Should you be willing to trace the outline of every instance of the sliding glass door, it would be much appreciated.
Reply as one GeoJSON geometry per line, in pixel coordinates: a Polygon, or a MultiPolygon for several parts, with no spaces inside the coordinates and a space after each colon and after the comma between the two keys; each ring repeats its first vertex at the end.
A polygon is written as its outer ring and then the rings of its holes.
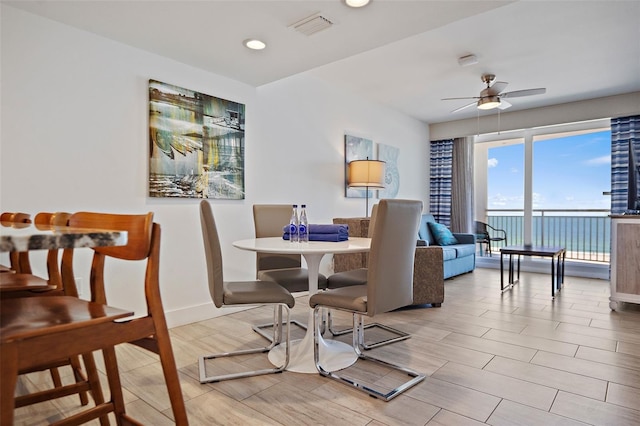
{"type": "Polygon", "coordinates": [[[501,135],[478,135],[475,147],[476,219],[507,231],[509,244],[561,245],[568,249],[569,258],[591,261],[609,262],[609,222],[611,177],[610,132],[607,119],[601,121],[505,133],[501,135]]]}

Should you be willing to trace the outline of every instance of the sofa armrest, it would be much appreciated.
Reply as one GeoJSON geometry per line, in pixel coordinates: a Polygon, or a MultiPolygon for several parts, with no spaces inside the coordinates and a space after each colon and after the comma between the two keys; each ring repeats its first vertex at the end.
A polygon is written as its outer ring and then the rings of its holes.
{"type": "Polygon", "coordinates": [[[440,306],[444,299],[444,272],[442,247],[437,246],[420,246],[415,249],[414,267],[413,300],[413,305],[428,304],[432,304],[436,306],[440,306]]]}
{"type": "Polygon", "coordinates": [[[458,240],[458,243],[463,244],[475,244],[476,237],[475,234],[469,233],[453,233],[454,237],[458,240]]]}

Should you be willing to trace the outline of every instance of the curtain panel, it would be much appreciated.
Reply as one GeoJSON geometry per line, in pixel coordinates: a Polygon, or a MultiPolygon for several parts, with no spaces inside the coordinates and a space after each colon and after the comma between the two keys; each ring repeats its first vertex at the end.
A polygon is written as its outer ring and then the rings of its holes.
{"type": "Polygon", "coordinates": [[[474,192],[473,175],[474,153],[474,137],[455,138],[453,145],[451,199],[451,227],[452,232],[466,233],[474,233],[474,192]]]}
{"type": "MultiPolygon", "coordinates": [[[[640,115],[623,117],[611,119],[611,214],[622,214],[628,207],[629,183],[629,170],[631,158],[629,157],[630,149],[635,153],[636,160],[640,160],[640,115]]],[[[631,173],[632,178],[635,176],[631,173]]]]}
{"type": "Polygon", "coordinates": [[[453,139],[444,140],[431,141],[430,146],[430,191],[429,210],[437,222],[450,227],[451,206],[453,147],[454,143],[453,139]]]}

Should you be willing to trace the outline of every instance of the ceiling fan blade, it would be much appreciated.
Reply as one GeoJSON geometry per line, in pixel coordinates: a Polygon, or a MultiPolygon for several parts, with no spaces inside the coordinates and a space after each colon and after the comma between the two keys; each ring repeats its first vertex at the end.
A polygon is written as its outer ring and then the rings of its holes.
{"type": "Polygon", "coordinates": [[[534,89],[528,89],[509,92],[503,93],[499,97],[504,98],[509,97],[510,98],[527,96],[543,94],[546,93],[546,88],[536,88],[534,89]]]}
{"type": "Polygon", "coordinates": [[[451,113],[455,113],[470,107],[475,105],[478,103],[474,101],[474,102],[468,104],[464,106],[458,108],[452,111],[451,112],[451,113]]]}
{"type": "Polygon", "coordinates": [[[499,94],[507,87],[508,83],[506,82],[499,81],[494,83],[491,87],[489,87],[487,92],[489,97],[490,96],[494,96],[499,94]]]}
{"type": "Polygon", "coordinates": [[[499,106],[497,107],[501,110],[507,109],[508,108],[512,106],[510,103],[502,99],[501,98],[501,102],[499,106]]]}
{"type": "Polygon", "coordinates": [[[451,98],[444,98],[440,100],[454,100],[471,99],[481,99],[478,97],[455,97],[451,98]]]}

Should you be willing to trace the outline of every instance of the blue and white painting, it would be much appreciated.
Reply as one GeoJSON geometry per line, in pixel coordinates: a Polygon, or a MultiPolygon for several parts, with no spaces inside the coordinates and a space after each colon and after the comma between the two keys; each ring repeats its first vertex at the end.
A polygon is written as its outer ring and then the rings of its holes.
{"type": "Polygon", "coordinates": [[[385,166],[384,189],[378,190],[378,195],[380,199],[387,198],[395,198],[399,192],[400,179],[398,167],[399,148],[383,144],[378,144],[378,160],[386,162],[385,166]]]}

